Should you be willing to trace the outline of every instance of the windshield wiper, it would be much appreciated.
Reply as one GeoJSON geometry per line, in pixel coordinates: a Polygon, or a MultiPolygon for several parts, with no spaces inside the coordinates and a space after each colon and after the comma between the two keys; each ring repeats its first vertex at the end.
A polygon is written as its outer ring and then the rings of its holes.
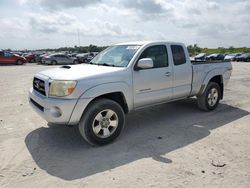
{"type": "Polygon", "coordinates": [[[92,62],[88,62],[85,64],[97,65],[99,64],[97,64],[92,62]]]}
{"type": "Polygon", "coordinates": [[[106,66],[114,67],[116,66],[112,64],[102,63],[103,64],[99,64],[97,65],[106,66]]]}
{"type": "Polygon", "coordinates": [[[89,62],[85,64],[88,64],[101,66],[106,66],[115,67],[115,65],[106,63],[99,63],[98,63],[89,62]]]}

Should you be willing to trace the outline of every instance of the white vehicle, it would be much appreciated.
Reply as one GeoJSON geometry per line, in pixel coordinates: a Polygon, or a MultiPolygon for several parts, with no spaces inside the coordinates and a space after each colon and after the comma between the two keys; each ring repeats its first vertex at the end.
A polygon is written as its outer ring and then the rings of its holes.
{"type": "Polygon", "coordinates": [[[223,99],[224,88],[228,82],[232,71],[232,66],[230,62],[215,61],[209,62],[200,62],[190,61],[188,52],[184,44],[178,43],[159,41],[153,42],[135,42],[118,44],[110,47],[100,53],[88,64],[65,66],[40,72],[35,75],[32,87],[29,94],[29,100],[32,107],[47,121],[55,124],[78,125],[81,134],[85,140],[91,144],[98,145],[103,145],[112,142],[121,132],[125,123],[125,114],[135,110],[149,106],[192,97],[196,97],[198,101],[198,106],[205,111],[210,111],[215,109],[221,99],[223,99]]]}
{"type": "Polygon", "coordinates": [[[232,54],[229,54],[225,56],[224,60],[227,60],[232,61],[237,60],[235,59],[241,55],[243,54],[241,53],[236,53],[232,54]]]}

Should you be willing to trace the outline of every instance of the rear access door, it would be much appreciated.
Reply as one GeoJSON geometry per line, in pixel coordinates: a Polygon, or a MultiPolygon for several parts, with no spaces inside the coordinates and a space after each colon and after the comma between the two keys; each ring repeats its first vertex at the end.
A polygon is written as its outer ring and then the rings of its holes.
{"type": "Polygon", "coordinates": [[[182,45],[176,44],[169,45],[171,46],[170,47],[172,52],[172,59],[174,68],[173,79],[173,98],[176,99],[181,98],[185,98],[189,96],[192,88],[192,76],[193,72],[192,71],[192,66],[188,59],[189,59],[188,54],[188,53],[185,48],[182,45]]]}

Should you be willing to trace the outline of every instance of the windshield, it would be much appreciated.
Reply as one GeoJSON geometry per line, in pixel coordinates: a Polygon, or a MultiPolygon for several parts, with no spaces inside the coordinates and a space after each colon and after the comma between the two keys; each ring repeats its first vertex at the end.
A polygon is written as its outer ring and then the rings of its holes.
{"type": "Polygon", "coordinates": [[[106,66],[122,67],[126,67],[129,63],[131,59],[132,59],[134,55],[140,47],[141,46],[135,45],[119,45],[115,46],[112,46],[103,51],[99,54],[92,60],[91,60],[90,64],[94,64],[106,66]]]}

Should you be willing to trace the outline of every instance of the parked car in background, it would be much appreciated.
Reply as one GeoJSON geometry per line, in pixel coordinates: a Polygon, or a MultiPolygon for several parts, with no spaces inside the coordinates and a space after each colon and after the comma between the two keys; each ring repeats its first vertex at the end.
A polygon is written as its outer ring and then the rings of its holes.
{"type": "Polygon", "coordinates": [[[235,58],[235,60],[239,62],[239,61],[250,62],[250,53],[245,53],[235,58]]]}
{"type": "Polygon", "coordinates": [[[98,53],[99,52],[91,52],[89,53],[83,53],[76,55],[76,57],[80,63],[87,63],[91,61],[98,53]]]}
{"type": "Polygon", "coordinates": [[[63,64],[77,64],[78,62],[77,58],[70,57],[64,54],[51,54],[53,55],[45,56],[43,57],[42,62],[44,64],[52,65],[63,64]]]}
{"type": "Polygon", "coordinates": [[[11,53],[21,56],[23,55],[23,52],[17,51],[12,51],[11,53]]]}
{"type": "Polygon", "coordinates": [[[89,60],[89,56],[88,58],[89,54],[87,53],[82,53],[77,55],[76,56],[76,57],[80,64],[81,63],[87,63],[89,60]]]}
{"type": "Polygon", "coordinates": [[[14,64],[21,65],[27,62],[27,60],[23,57],[16,54],[14,54],[10,52],[0,51],[0,64],[14,64]]]}
{"type": "Polygon", "coordinates": [[[79,53],[77,53],[69,53],[71,54],[66,54],[70,57],[75,57],[75,59],[78,54],[79,53]]]}
{"type": "Polygon", "coordinates": [[[27,62],[32,63],[36,62],[35,61],[35,55],[31,53],[26,53],[22,55],[27,61],[27,62]]]}
{"type": "Polygon", "coordinates": [[[241,53],[232,53],[234,54],[229,54],[225,56],[224,60],[233,61],[235,61],[236,57],[240,56],[241,55],[243,54],[241,53]]]}
{"type": "Polygon", "coordinates": [[[46,56],[49,56],[51,54],[47,53],[43,53],[41,54],[36,56],[36,62],[38,63],[42,63],[42,59],[46,56]]]}
{"type": "Polygon", "coordinates": [[[89,61],[90,61],[96,56],[100,53],[98,52],[90,52],[89,55],[89,61]]]}
{"type": "Polygon", "coordinates": [[[205,53],[201,53],[197,55],[193,58],[196,60],[205,60],[206,56],[206,54],[205,53]]]}
{"type": "Polygon", "coordinates": [[[206,56],[206,58],[204,59],[209,60],[224,60],[225,55],[220,53],[216,53],[206,56]]]}

